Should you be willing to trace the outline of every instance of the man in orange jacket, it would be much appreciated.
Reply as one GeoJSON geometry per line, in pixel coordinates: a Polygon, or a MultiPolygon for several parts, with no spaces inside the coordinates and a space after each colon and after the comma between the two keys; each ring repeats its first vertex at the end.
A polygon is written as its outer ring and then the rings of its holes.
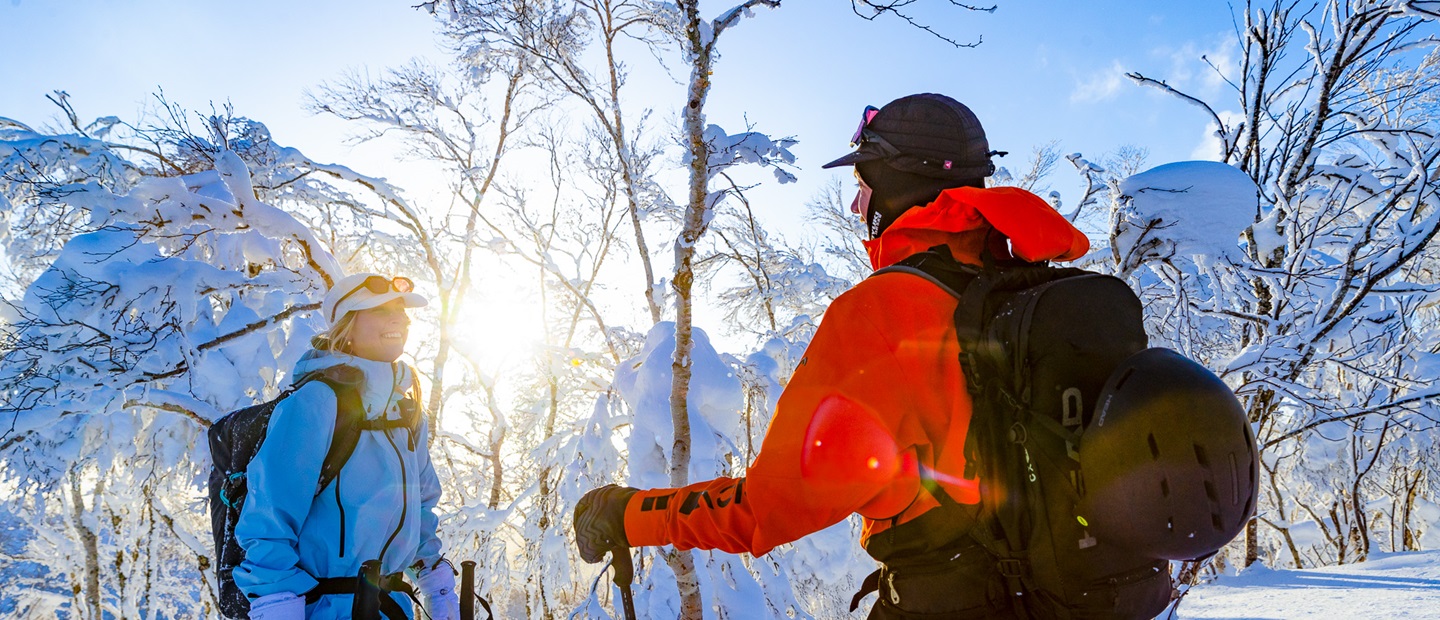
{"type": "MultiPolygon", "coordinates": [[[[967,536],[980,500],[978,481],[967,477],[964,446],[971,413],[953,317],[957,301],[935,284],[900,274],[882,274],[862,281],[833,302],[781,397],[759,454],[743,478],[720,478],[677,488],[640,490],[610,485],[588,492],[575,507],[575,530],[582,559],[595,563],[614,548],[671,544],[678,549],[703,548],[758,555],[841,521],[853,512],[863,516],[862,546],[886,567],[944,564],[944,571],[910,571],[916,578],[884,585],[870,618],[902,618],[912,613],[943,614],[929,617],[1006,617],[1012,612],[994,561],[967,536]]],[[[864,242],[875,270],[943,244],[957,261],[979,266],[986,248],[993,257],[1031,262],[1075,260],[1088,252],[1089,240],[1041,198],[1019,188],[984,188],[984,179],[995,170],[982,126],[969,108],[944,95],[918,94],[895,100],[881,109],[868,108],[851,143],[857,150],[823,167],[854,166],[860,189],[851,208],[864,219],[870,239],[864,242]]]]}

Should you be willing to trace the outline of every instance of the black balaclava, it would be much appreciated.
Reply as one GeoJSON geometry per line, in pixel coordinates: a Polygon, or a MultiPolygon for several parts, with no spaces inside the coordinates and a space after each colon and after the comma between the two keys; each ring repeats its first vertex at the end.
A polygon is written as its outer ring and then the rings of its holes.
{"type": "Polygon", "coordinates": [[[868,209],[868,219],[865,223],[868,238],[875,239],[905,212],[912,208],[925,205],[935,200],[943,190],[959,187],[985,187],[983,178],[962,180],[940,179],[915,174],[895,169],[880,160],[855,163],[857,172],[871,192],[868,209]]]}

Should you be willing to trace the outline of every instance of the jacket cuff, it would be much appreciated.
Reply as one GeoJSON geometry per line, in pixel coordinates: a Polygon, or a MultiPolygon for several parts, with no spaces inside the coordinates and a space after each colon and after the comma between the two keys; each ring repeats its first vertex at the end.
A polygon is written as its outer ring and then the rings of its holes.
{"type": "Polygon", "coordinates": [[[318,581],[301,570],[295,570],[292,574],[278,581],[256,586],[248,589],[242,588],[242,592],[252,601],[271,595],[281,593],[298,593],[303,594],[313,589],[318,585],[318,581]]]}
{"type": "Polygon", "coordinates": [[[677,505],[678,489],[661,488],[640,491],[631,496],[626,506],[624,527],[627,541],[631,547],[659,546],[671,544],[668,533],[672,514],[677,505]]]}

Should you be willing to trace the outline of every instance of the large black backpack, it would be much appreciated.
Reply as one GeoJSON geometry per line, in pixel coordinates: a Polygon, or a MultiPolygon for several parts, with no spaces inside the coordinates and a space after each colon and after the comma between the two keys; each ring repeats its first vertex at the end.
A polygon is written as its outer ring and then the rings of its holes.
{"type": "MultiPolygon", "coordinates": [[[[978,522],[965,534],[992,554],[1018,617],[1136,619],[1154,617],[1170,604],[1173,588],[1168,560],[1209,554],[1233,538],[1253,511],[1255,488],[1254,441],[1237,400],[1217,377],[1168,349],[1148,349],[1141,302],[1123,280],[1078,269],[1016,263],[979,269],[956,262],[943,245],[875,273],[904,272],[924,277],[959,299],[954,318],[962,351],[961,364],[974,405],[965,450],[968,480],[980,480],[981,500],[978,522]],[[1170,364],[1156,373],[1139,373],[1156,384],[1189,383],[1203,411],[1162,411],[1151,394],[1184,402],[1187,386],[1154,385],[1137,400],[1134,381],[1125,393],[1119,391],[1136,369],[1157,359],[1170,364]],[[1111,480],[1138,485],[1124,501],[1143,502],[1152,495],[1164,506],[1100,504],[1088,495],[1082,460],[1105,475],[1109,499],[1117,487],[1111,480]],[[1128,536],[1096,536],[1093,522],[1100,518],[1114,531],[1150,527],[1148,547],[1128,536]],[[1214,481],[1202,444],[1229,458],[1225,481],[1214,481]],[[1084,439],[1104,440],[1109,454],[1081,459],[1084,439]],[[1197,544],[1193,531],[1180,530],[1202,516],[1205,526],[1197,544]],[[1116,413],[1106,427],[1105,413],[1112,404],[1142,411],[1116,413]],[[1196,434],[1186,428],[1166,429],[1167,424],[1205,428],[1196,434]],[[1159,526],[1138,518],[1159,515],[1159,526]],[[1236,497],[1234,507],[1218,498],[1236,497]],[[1184,441],[1183,451],[1170,444],[1184,441]],[[1208,428],[1217,419],[1213,438],[1208,428]]],[[[938,484],[925,485],[944,505],[955,506],[938,484]]]]}
{"type": "Polygon", "coordinates": [[[216,547],[216,573],[219,586],[219,610],[225,618],[243,619],[248,617],[250,603],[234,582],[232,572],[245,558],[244,550],[237,543],[234,530],[247,495],[246,469],[264,441],[272,413],[280,402],[311,381],[320,381],[335,391],[338,404],[335,428],[322,467],[315,491],[316,497],[335,479],[356,448],[360,434],[365,428],[364,409],[358,387],[359,370],[347,367],[333,367],[321,373],[315,373],[302,377],[275,399],[229,413],[213,424],[207,433],[214,466],[209,477],[209,499],[213,536],[216,547]]]}

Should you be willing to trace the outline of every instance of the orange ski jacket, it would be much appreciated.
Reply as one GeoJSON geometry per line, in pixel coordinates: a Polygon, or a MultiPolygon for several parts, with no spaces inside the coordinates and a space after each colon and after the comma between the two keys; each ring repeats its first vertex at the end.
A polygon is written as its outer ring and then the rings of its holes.
{"type": "MultiPolygon", "coordinates": [[[[626,535],[632,546],[673,545],[678,549],[701,548],[762,555],[776,547],[839,522],[853,512],[863,516],[862,546],[875,534],[915,518],[940,505],[920,484],[922,470],[958,503],[979,503],[978,483],[963,479],[963,450],[972,407],[959,363],[959,347],[953,322],[956,300],[930,282],[903,274],[884,274],[862,281],[833,302],[781,396],[760,451],[743,478],[719,478],[682,487],[639,491],[627,502],[625,517],[626,535]]],[[[1016,257],[1031,262],[1076,260],[1089,250],[1089,239],[1039,197],[1020,188],[957,188],[944,191],[933,203],[904,212],[879,238],[865,242],[873,267],[878,269],[940,244],[948,245],[955,259],[979,266],[982,247],[988,242],[995,257],[1016,257]]]]}

